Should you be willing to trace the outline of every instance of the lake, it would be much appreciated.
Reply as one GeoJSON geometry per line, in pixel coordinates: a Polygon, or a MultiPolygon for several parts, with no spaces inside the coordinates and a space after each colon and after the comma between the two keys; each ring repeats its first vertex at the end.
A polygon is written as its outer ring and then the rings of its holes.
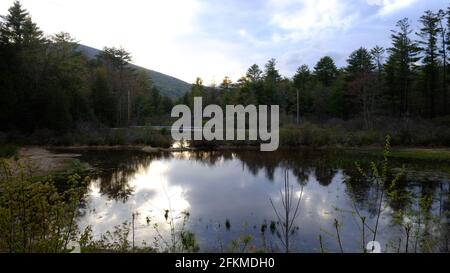
{"type": "MultiPolygon", "coordinates": [[[[91,226],[96,239],[102,234],[125,222],[132,223],[134,218],[135,244],[164,247],[164,241],[171,241],[171,230],[179,231],[184,224],[184,229],[193,232],[202,252],[259,251],[283,252],[284,248],[280,238],[282,224],[276,214],[274,208],[280,213],[283,207],[281,197],[284,192],[285,174],[287,172],[295,207],[297,198],[301,196],[297,217],[294,219],[290,236],[290,251],[297,252],[340,252],[339,242],[334,222],[338,220],[339,239],[345,252],[361,252],[363,243],[361,216],[365,216],[364,243],[371,241],[373,236],[369,229],[374,227],[376,222],[380,192],[385,194],[376,239],[381,245],[383,251],[394,252],[400,248],[405,251],[406,235],[404,225],[399,225],[398,212],[405,211],[400,220],[408,222],[415,217],[422,220],[412,226],[412,231],[438,236],[437,249],[448,238],[450,229],[448,212],[450,208],[449,197],[450,174],[444,171],[447,163],[406,160],[391,161],[394,171],[404,164],[408,171],[405,178],[399,181],[396,190],[406,196],[395,199],[382,190],[378,191],[376,185],[362,178],[355,166],[354,161],[360,161],[363,166],[367,166],[370,160],[381,159],[359,153],[345,153],[341,151],[286,150],[269,153],[254,151],[202,151],[147,153],[126,151],[81,151],[81,159],[98,168],[101,172],[92,178],[78,220],[80,228],[91,226]],[[430,205],[419,206],[419,200],[425,196],[430,196],[430,205]]],[[[421,240],[409,239],[409,251],[420,251],[421,240]]]]}

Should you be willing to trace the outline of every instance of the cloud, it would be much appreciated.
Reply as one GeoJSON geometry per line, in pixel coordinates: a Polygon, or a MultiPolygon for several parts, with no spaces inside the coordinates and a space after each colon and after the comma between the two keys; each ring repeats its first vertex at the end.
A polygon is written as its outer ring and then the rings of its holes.
{"type": "MultiPolygon", "coordinates": [[[[83,44],[98,48],[106,46],[121,46],[130,51],[136,64],[174,76],[188,82],[193,82],[198,75],[208,84],[214,82],[218,83],[227,75],[236,81],[254,62],[261,66],[272,57],[277,59],[280,71],[286,76],[292,76],[298,65],[305,63],[312,67],[322,55],[329,54],[335,56],[338,65],[343,65],[349,53],[360,46],[372,47],[376,44],[384,46],[389,45],[389,30],[395,26],[396,20],[406,17],[416,20],[425,9],[445,8],[448,0],[265,0],[253,1],[231,0],[33,0],[22,0],[24,7],[28,9],[36,22],[46,33],[51,34],[61,31],[67,31],[83,44]]],[[[0,14],[5,14],[14,0],[0,0],[0,14]]]]}
{"type": "Polygon", "coordinates": [[[239,35],[243,38],[247,37],[248,35],[247,31],[244,29],[240,29],[238,32],[239,35]]]}
{"type": "Polygon", "coordinates": [[[305,0],[301,1],[289,0],[272,0],[270,3],[275,11],[271,18],[271,22],[284,30],[304,34],[310,34],[329,29],[340,29],[348,27],[357,17],[357,13],[349,9],[350,3],[340,0],[305,0]]]}
{"type": "Polygon", "coordinates": [[[408,7],[418,0],[367,0],[367,3],[370,5],[380,6],[381,8],[378,14],[382,16],[387,15],[394,12],[404,8],[408,7]]]}

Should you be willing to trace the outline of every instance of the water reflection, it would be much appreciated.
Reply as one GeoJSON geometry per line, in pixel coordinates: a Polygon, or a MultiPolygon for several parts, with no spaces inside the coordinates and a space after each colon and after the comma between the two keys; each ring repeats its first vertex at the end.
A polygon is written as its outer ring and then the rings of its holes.
{"type": "MultiPolygon", "coordinates": [[[[275,153],[264,153],[251,151],[237,152],[188,152],[148,154],[128,151],[114,152],[92,152],[84,151],[82,159],[104,170],[92,180],[83,213],[79,220],[81,228],[92,224],[95,234],[99,235],[126,221],[130,221],[132,213],[138,213],[136,235],[137,241],[152,242],[156,232],[151,227],[151,223],[165,223],[164,212],[168,211],[179,216],[184,211],[190,211],[189,229],[196,234],[203,251],[216,251],[223,249],[223,245],[245,233],[253,235],[256,247],[269,243],[274,251],[278,251],[276,232],[263,232],[276,218],[269,202],[270,198],[276,200],[282,187],[285,168],[289,171],[291,183],[297,185],[297,190],[304,186],[300,215],[294,224],[299,228],[295,236],[293,249],[297,251],[314,252],[319,251],[318,235],[322,234],[326,246],[331,252],[338,249],[335,238],[329,235],[333,230],[333,221],[336,217],[342,224],[341,233],[347,251],[360,250],[359,226],[353,215],[347,212],[355,209],[369,215],[368,223],[373,223],[377,209],[374,200],[378,200],[379,191],[361,177],[354,167],[355,158],[350,157],[343,160],[341,155],[330,153],[280,151],[275,153]]],[[[411,193],[407,198],[393,200],[386,198],[387,209],[381,214],[379,239],[384,245],[403,231],[393,226],[393,214],[403,209],[419,197],[429,195],[434,197],[432,204],[427,209],[432,212],[441,213],[449,210],[449,178],[442,174],[438,179],[421,180],[409,177],[399,182],[398,191],[411,193]]],[[[168,226],[160,225],[161,231],[168,232],[168,226]]],[[[181,221],[183,217],[176,217],[174,221],[181,221]]]]}

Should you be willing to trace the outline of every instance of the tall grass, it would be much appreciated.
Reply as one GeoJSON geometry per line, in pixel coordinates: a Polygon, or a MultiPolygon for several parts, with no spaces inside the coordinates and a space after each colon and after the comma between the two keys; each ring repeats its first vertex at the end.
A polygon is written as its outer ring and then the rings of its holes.
{"type": "Polygon", "coordinates": [[[295,197],[296,192],[294,191],[294,187],[290,184],[289,179],[288,172],[286,169],[284,180],[284,187],[282,191],[280,191],[281,209],[277,209],[273,200],[270,198],[270,202],[278,220],[281,226],[281,230],[279,238],[287,254],[290,250],[290,244],[291,236],[295,230],[294,223],[298,216],[300,206],[303,194],[303,185],[301,188],[299,197],[295,197]]]}

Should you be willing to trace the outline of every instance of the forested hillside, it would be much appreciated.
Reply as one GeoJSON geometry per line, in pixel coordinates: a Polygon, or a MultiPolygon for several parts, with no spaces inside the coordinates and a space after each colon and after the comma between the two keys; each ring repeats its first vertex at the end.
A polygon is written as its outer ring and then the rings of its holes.
{"type": "Polygon", "coordinates": [[[202,95],[205,104],[233,104],[280,105],[283,127],[296,122],[298,100],[301,122],[309,121],[318,124],[353,124],[346,130],[364,130],[401,135],[401,143],[432,143],[436,140],[439,145],[450,145],[449,120],[450,111],[449,94],[450,7],[436,11],[426,11],[419,19],[419,29],[413,29],[408,18],[401,19],[391,30],[386,29],[386,36],[391,36],[391,47],[358,48],[350,54],[345,67],[337,67],[332,57],[324,55],[313,68],[300,64],[296,73],[292,78],[282,76],[276,66],[276,59],[271,59],[261,68],[256,64],[252,65],[243,77],[234,83],[227,76],[219,86],[205,86],[200,77],[182,97],[173,101],[186,87],[183,82],[131,65],[132,55],[123,48],[106,47],[101,51],[78,45],[75,39],[65,32],[46,37],[17,0],[1,20],[0,29],[0,114],[1,132],[19,132],[26,135],[44,129],[60,134],[73,130],[81,123],[95,126],[120,127],[148,124],[149,119],[161,117],[167,122],[173,103],[183,103],[192,106],[193,97],[202,95]],[[417,132],[429,133],[427,140],[410,141],[417,132]],[[390,128],[396,132],[385,131],[390,128]]]}
{"type": "Polygon", "coordinates": [[[148,72],[129,65],[132,60],[131,54],[121,48],[105,48],[94,58],[88,58],[79,51],[77,41],[67,33],[60,33],[47,37],[32,20],[27,12],[17,0],[2,19],[0,29],[0,87],[1,91],[0,102],[0,122],[2,131],[17,131],[28,133],[44,128],[60,133],[73,129],[78,122],[91,122],[114,127],[145,123],[145,117],[167,113],[172,108],[172,99],[167,96],[162,96],[159,89],[155,86],[148,72]]]}
{"type": "MultiPolygon", "coordinates": [[[[171,76],[152,70],[144,68],[139,66],[131,65],[135,69],[139,71],[144,71],[149,75],[153,82],[154,86],[160,90],[161,95],[171,97],[169,98],[175,99],[181,97],[191,89],[191,85],[183,81],[171,76]]],[[[79,44],[78,48],[84,55],[90,59],[96,59],[101,50],[96,49],[85,45],[79,44]]]]}

